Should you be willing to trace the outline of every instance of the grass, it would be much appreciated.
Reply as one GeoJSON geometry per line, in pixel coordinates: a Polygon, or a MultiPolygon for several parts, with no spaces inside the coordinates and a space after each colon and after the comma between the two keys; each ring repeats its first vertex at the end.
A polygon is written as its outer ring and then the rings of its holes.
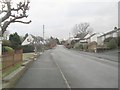
{"type": "Polygon", "coordinates": [[[2,73],[2,77],[4,77],[8,75],[17,69],[21,66],[22,62],[20,62],[15,65],[13,66],[15,67],[11,67],[6,70],[2,73]]]}
{"type": "MultiPolygon", "coordinates": [[[[9,68],[3,72],[2,73],[2,77],[4,77],[8,75],[17,69],[21,66],[22,62],[18,63],[12,67],[9,68]]],[[[34,56],[34,53],[23,53],[23,60],[28,59],[29,59],[29,58],[34,56]]],[[[2,66],[1,65],[1,67],[2,67],[2,66]]]]}
{"type": "Polygon", "coordinates": [[[0,79],[1,81],[2,73],[2,65],[0,61],[0,79]]]}
{"type": "Polygon", "coordinates": [[[23,53],[23,60],[28,59],[29,59],[29,58],[34,56],[34,53],[23,53]]]}

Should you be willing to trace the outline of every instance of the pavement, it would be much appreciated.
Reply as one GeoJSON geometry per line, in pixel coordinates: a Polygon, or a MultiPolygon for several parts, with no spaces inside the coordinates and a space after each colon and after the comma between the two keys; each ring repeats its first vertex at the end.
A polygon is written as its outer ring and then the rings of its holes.
{"type": "Polygon", "coordinates": [[[63,46],[57,46],[56,48],[49,50],[45,51],[31,66],[17,83],[15,88],[118,88],[118,62],[110,61],[112,60],[102,59],[97,57],[93,55],[84,54],[79,52],[73,51],[67,49],[63,46]]]}

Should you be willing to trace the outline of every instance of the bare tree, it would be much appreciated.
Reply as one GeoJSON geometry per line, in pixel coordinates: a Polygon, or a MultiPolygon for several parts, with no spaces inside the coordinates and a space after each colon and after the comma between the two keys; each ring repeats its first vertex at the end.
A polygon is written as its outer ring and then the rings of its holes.
{"type": "Polygon", "coordinates": [[[11,23],[19,22],[20,23],[28,24],[32,21],[30,20],[26,22],[21,19],[26,18],[28,17],[27,12],[29,9],[29,5],[30,1],[28,0],[24,0],[23,2],[21,1],[17,4],[15,6],[11,0],[0,0],[0,7],[1,5],[0,14],[0,20],[1,24],[0,22],[1,32],[2,30],[1,34],[3,35],[7,28],[11,23]]]}
{"type": "Polygon", "coordinates": [[[7,40],[8,36],[9,36],[10,32],[9,30],[6,30],[3,35],[3,38],[7,40]]]}
{"type": "Polygon", "coordinates": [[[83,23],[79,24],[76,24],[73,29],[73,35],[77,38],[83,39],[87,34],[91,34],[93,30],[93,28],[91,28],[89,23],[83,23]]]}

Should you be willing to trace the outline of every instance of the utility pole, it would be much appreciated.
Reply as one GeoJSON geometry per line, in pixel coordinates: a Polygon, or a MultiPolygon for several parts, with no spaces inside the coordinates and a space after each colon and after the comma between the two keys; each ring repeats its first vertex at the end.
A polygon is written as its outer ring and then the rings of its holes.
{"type": "Polygon", "coordinates": [[[45,31],[44,30],[45,25],[43,25],[43,51],[43,53],[45,48],[44,47],[45,47],[44,44],[44,35],[45,31]]]}

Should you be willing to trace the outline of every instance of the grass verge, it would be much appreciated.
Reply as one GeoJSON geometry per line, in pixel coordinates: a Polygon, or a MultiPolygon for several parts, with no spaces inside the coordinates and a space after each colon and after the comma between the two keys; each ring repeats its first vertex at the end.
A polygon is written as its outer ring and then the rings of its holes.
{"type": "MultiPolygon", "coordinates": [[[[18,63],[13,66],[12,66],[4,71],[2,71],[2,78],[8,75],[17,69],[21,66],[22,62],[20,62],[18,63]]],[[[28,59],[29,59],[29,58],[34,56],[34,53],[23,53],[23,60],[28,59]]],[[[1,67],[2,67],[2,66],[1,65],[1,67]]]]}
{"type": "Polygon", "coordinates": [[[28,59],[29,59],[29,58],[34,56],[34,53],[23,53],[23,60],[28,59]]]}
{"type": "Polygon", "coordinates": [[[2,77],[4,77],[8,75],[17,69],[21,66],[22,62],[20,62],[14,65],[14,66],[9,68],[2,72],[2,77]]]}

